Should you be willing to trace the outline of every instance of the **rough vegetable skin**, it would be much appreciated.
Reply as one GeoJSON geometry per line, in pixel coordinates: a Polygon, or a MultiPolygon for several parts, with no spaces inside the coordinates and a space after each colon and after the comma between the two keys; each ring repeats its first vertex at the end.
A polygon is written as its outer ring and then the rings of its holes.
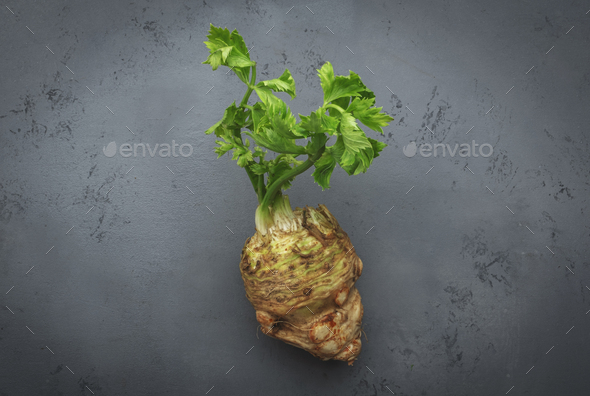
{"type": "Polygon", "coordinates": [[[361,351],[361,323],[363,312],[360,295],[354,285],[362,272],[363,266],[361,259],[357,256],[349,238],[326,207],[321,203],[317,209],[307,207],[294,209],[290,227],[271,227],[265,235],[258,233],[247,240],[242,251],[240,268],[246,291],[246,295],[256,310],[256,317],[261,326],[263,333],[305,350],[323,360],[333,359],[346,361],[352,364],[361,351]]]}

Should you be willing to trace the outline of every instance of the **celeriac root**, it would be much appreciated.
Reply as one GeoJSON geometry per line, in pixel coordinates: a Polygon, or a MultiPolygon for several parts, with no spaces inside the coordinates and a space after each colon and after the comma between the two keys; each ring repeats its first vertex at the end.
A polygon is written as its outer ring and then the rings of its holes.
{"type": "Polygon", "coordinates": [[[361,352],[361,323],[363,312],[360,295],[354,284],[362,273],[363,265],[356,253],[347,234],[342,230],[334,217],[325,206],[320,204],[317,209],[308,207],[294,209],[293,218],[268,229],[265,235],[257,231],[255,235],[247,240],[242,251],[240,268],[246,291],[246,295],[256,310],[256,317],[264,333],[305,350],[324,361],[332,359],[346,361],[351,365],[361,352]]]}

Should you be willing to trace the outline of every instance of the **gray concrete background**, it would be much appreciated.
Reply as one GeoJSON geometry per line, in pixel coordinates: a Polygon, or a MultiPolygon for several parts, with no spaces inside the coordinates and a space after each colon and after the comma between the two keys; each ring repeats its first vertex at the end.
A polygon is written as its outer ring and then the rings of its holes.
{"type": "Polygon", "coordinates": [[[0,19],[0,293],[0,395],[246,395],[405,395],[588,395],[590,263],[589,180],[590,4],[581,1],[503,2],[345,2],[327,1],[306,4],[279,2],[49,1],[21,0],[3,4],[0,19]],[[216,160],[214,138],[202,132],[221,117],[223,109],[245,92],[236,76],[200,64],[208,54],[203,42],[210,23],[238,29],[252,49],[262,79],[278,77],[287,66],[296,80],[299,97],[290,103],[294,112],[306,114],[318,107],[321,93],[315,70],[329,60],[340,75],[355,70],[377,96],[378,105],[395,118],[382,137],[368,130],[369,135],[390,144],[366,174],[350,177],[337,168],[330,190],[322,192],[307,171],[296,180],[289,194],[293,206],[326,204],[351,238],[366,268],[357,284],[365,306],[363,351],[355,365],[319,361],[304,352],[258,333],[253,309],[245,297],[237,262],[244,240],[254,232],[255,196],[243,171],[227,158],[216,160]],[[189,158],[107,158],[101,151],[109,142],[162,144],[172,142],[193,144],[194,152],[189,158]],[[411,142],[459,144],[472,141],[494,145],[490,158],[404,156],[401,148],[411,142]]]}

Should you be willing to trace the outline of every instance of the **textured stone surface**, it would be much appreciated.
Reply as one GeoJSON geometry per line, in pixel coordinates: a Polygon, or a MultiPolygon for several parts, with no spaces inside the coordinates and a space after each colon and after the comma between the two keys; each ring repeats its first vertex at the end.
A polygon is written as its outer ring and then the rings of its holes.
{"type": "Polygon", "coordinates": [[[2,4],[0,27],[0,395],[92,394],[129,395],[201,394],[216,395],[245,394],[326,395],[486,395],[513,394],[587,394],[590,266],[589,175],[590,13],[585,2],[438,2],[324,2],[303,4],[282,2],[48,1],[21,0],[2,4]],[[321,94],[315,70],[328,60],[339,74],[356,71],[394,120],[379,139],[389,144],[367,173],[352,177],[337,169],[332,177],[332,189],[322,192],[308,172],[296,179],[289,195],[293,207],[325,203],[350,237],[365,268],[356,286],[363,295],[365,340],[357,365],[319,361],[304,351],[267,337],[256,338],[256,317],[246,297],[238,265],[244,240],[253,234],[256,199],[245,173],[227,158],[215,160],[213,137],[202,134],[244,90],[235,76],[200,64],[208,54],[203,42],[210,23],[238,29],[252,49],[261,78],[273,78],[289,67],[297,84],[298,98],[289,103],[295,113],[307,114],[318,107],[321,94]],[[410,143],[472,143],[493,145],[491,157],[405,157],[401,149],[410,143]],[[192,144],[191,157],[106,157],[101,150],[109,143],[172,144],[192,144]]]}

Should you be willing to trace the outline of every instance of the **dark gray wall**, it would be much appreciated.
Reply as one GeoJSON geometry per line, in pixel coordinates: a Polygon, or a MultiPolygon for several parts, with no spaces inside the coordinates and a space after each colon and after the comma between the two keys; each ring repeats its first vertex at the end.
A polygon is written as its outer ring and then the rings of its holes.
{"type": "Polygon", "coordinates": [[[324,2],[303,4],[284,2],[36,2],[24,0],[4,3],[0,15],[0,395],[204,395],[362,395],[525,395],[587,395],[588,391],[590,309],[589,184],[590,5],[586,2],[438,2],[324,2]],[[365,307],[363,352],[352,368],[341,362],[321,362],[302,351],[259,334],[253,310],[246,299],[238,267],[241,245],[254,231],[255,197],[244,172],[227,158],[215,160],[214,138],[203,133],[244,90],[234,75],[199,64],[208,56],[204,42],[209,23],[238,29],[251,47],[263,79],[277,77],[287,66],[293,74],[299,91],[292,110],[306,114],[318,107],[321,93],[315,70],[328,60],[341,75],[354,69],[376,94],[379,106],[396,118],[382,136],[367,133],[390,144],[366,173],[351,178],[338,168],[332,177],[332,188],[324,192],[312,182],[311,170],[298,178],[289,194],[293,206],[326,204],[349,234],[366,268],[358,283],[365,307]],[[109,143],[172,143],[190,143],[195,150],[189,158],[107,158],[101,150],[109,143]],[[473,141],[494,146],[491,157],[405,157],[401,148],[411,142],[459,144],[473,141]]]}

